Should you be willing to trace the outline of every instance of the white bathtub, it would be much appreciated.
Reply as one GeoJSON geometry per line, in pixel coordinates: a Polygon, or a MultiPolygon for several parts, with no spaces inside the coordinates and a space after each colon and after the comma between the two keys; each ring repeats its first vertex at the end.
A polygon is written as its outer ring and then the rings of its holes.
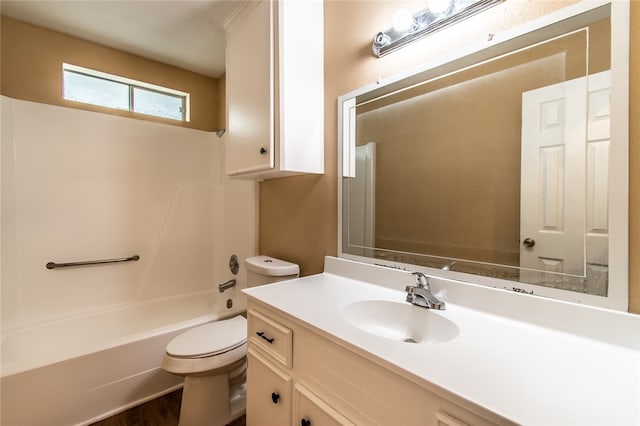
{"type": "Polygon", "coordinates": [[[235,315],[247,309],[245,303],[234,302],[237,306],[226,309],[226,295],[208,292],[125,305],[100,311],[13,330],[2,336],[0,424],[4,426],[64,426],[89,424],[181,387],[184,379],[162,371],[160,365],[167,343],[176,335],[191,327],[235,315]]]}

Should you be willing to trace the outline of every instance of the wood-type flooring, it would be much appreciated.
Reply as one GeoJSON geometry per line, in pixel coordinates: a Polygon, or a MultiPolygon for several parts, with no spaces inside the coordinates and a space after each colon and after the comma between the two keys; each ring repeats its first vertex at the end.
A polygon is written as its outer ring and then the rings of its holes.
{"type": "MultiPolygon", "coordinates": [[[[126,411],[92,424],[91,426],[177,426],[180,412],[180,407],[182,391],[181,389],[127,410],[126,411]]],[[[245,426],[246,422],[244,415],[226,426],[245,426]]]]}

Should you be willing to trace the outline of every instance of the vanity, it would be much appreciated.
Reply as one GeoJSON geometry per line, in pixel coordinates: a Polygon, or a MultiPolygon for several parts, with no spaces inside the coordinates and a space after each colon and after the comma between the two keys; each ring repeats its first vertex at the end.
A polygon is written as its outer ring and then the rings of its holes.
{"type": "Polygon", "coordinates": [[[446,311],[433,311],[406,303],[405,286],[414,284],[415,277],[404,271],[327,256],[322,274],[244,290],[248,298],[248,369],[247,424],[295,425],[476,425],[501,424],[550,425],[639,425],[640,419],[640,316],[443,279],[430,278],[433,294],[446,303],[446,311]]]}

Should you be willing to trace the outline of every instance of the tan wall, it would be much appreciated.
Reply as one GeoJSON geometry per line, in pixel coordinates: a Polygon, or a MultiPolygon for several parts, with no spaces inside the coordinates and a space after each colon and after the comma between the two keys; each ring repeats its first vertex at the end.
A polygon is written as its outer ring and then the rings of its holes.
{"type": "Polygon", "coordinates": [[[3,16],[1,26],[1,94],[9,97],[49,104],[84,109],[152,121],[157,121],[179,126],[214,132],[224,125],[219,125],[218,80],[73,37],[31,25],[3,16]],[[191,93],[191,121],[186,123],[72,102],[62,99],[62,62],[64,62],[186,92],[191,93]]]}
{"type": "MultiPolygon", "coordinates": [[[[303,275],[321,272],[323,268],[323,256],[337,254],[337,100],[338,96],[395,73],[476,41],[486,38],[489,33],[497,33],[575,2],[570,0],[549,2],[506,2],[449,29],[432,35],[426,39],[380,59],[373,57],[370,50],[373,35],[381,29],[388,27],[392,13],[406,3],[412,11],[420,8],[419,2],[325,1],[325,174],[321,176],[298,176],[267,181],[260,183],[260,222],[259,249],[261,253],[277,256],[299,263],[303,275]]],[[[630,311],[640,312],[640,187],[633,182],[640,182],[640,84],[632,79],[631,98],[631,160],[630,311]]],[[[632,40],[640,40],[640,2],[632,2],[632,40]]],[[[640,41],[632,42],[632,76],[640,74],[640,41]]]]}
{"type": "Polygon", "coordinates": [[[363,114],[364,122],[358,116],[358,131],[361,124],[372,132],[371,139],[376,142],[376,247],[512,265],[519,265],[520,203],[520,147],[518,143],[520,132],[521,92],[562,81],[564,77],[564,61],[551,59],[500,72],[427,94],[408,102],[388,106],[373,116],[376,111],[363,114]],[[543,78],[531,79],[532,74],[543,78]]]}

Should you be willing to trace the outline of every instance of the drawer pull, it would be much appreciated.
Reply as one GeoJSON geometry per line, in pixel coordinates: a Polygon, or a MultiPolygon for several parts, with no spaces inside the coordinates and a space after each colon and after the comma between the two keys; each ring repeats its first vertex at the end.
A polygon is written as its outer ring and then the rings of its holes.
{"type": "Polygon", "coordinates": [[[278,404],[280,397],[280,396],[277,392],[273,392],[271,395],[272,402],[275,404],[278,404]]]}
{"type": "Polygon", "coordinates": [[[300,421],[301,426],[311,426],[311,421],[307,419],[303,419],[305,418],[301,419],[301,423],[300,421]]]}
{"type": "Polygon", "coordinates": [[[268,342],[270,344],[274,342],[275,338],[270,338],[266,336],[264,332],[256,332],[257,335],[268,342]]]}

